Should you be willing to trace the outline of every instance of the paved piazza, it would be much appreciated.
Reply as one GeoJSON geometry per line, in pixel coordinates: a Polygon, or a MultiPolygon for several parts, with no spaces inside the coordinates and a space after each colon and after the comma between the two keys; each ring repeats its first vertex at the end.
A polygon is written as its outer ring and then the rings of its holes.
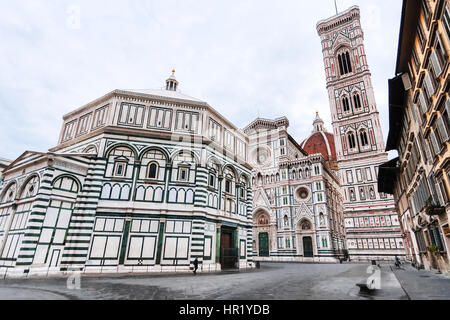
{"type": "Polygon", "coordinates": [[[423,271],[417,271],[408,266],[403,270],[393,272],[390,265],[381,265],[381,289],[373,296],[360,295],[356,284],[371,275],[366,274],[368,264],[310,264],[264,263],[259,270],[243,272],[226,272],[214,274],[157,275],[147,276],[82,277],[80,290],[67,290],[67,281],[63,278],[35,279],[6,279],[0,281],[0,299],[71,300],[83,299],[92,300],[138,299],[155,300],[206,299],[221,300],[225,299],[236,300],[321,300],[325,299],[344,300],[386,299],[393,300],[422,299],[450,299],[450,278],[423,271]]]}

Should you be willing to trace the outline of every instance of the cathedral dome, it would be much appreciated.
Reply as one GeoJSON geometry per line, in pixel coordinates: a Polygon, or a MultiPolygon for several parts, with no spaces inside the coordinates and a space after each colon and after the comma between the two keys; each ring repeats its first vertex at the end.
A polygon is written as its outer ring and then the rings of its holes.
{"type": "Polygon", "coordinates": [[[326,162],[327,161],[335,161],[337,160],[335,144],[334,139],[334,135],[325,131],[323,120],[320,118],[318,112],[314,121],[314,129],[312,133],[306,140],[301,143],[301,147],[310,155],[315,154],[322,154],[326,162]]]}

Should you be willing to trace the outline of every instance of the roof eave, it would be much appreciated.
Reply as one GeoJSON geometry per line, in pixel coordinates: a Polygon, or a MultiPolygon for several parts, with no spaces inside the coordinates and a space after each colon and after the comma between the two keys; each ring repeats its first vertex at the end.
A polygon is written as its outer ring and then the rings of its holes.
{"type": "Polygon", "coordinates": [[[403,118],[405,110],[404,102],[405,90],[401,75],[389,80],[389,125],[390,129],[386,145],[386,151],[397,150],[398,148],[398,143],[403,127],[403,118]]]}
{"type": "Polygon", "coordinates": [[[403,0],[403,4],[399,37],[398,50],[397,55],[396,74],[408,71],[408,62],[411,56],[411,51],[413,47],[420,10],[420,0],[403,0]]]}

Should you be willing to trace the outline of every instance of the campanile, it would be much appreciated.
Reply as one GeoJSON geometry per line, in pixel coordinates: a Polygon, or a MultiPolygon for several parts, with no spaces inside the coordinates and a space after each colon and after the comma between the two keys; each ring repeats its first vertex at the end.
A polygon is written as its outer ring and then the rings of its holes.
{"type": "Polygon", "coordinates": [[[380,260],[393,259],[395,255],[404,256],[404,246],[393,198],[377,191],[378,167],[388,160],[372,84],[364,43],[364,34],[361,27],[360,10],[356,5],[345,11],[318,23],[317,28],[321,41],[328,94],[329,98],[342,194],[344,201],[345,224],[347,233],[347,246],[353,260],[376,259],[380,260]]]}

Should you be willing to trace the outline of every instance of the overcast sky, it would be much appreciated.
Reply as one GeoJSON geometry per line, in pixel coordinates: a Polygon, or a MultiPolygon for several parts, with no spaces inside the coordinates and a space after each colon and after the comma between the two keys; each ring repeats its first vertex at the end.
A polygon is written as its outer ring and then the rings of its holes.
{"type": "MultiPolygon", "coordinates": [[[[257,117],[272,118],[287,116],[290,121],[290,132],[299,143],[311,133],[315,110],[319,111],[331,132],[331,121],[320,42],[315,28],[317,22],[335,14],[334,0],[307,1],[303,0],[256,1],[151,0],[66,1],[58,0],[3,1],[0,5],[1,16],[0,25],[0,157],[14,159],[26,150],[45,151],[56,145],[63,115],[115,89],[161,88],[173,67],[183,93],[206,101],[238,127],[243,128],[257,117]]],[[[367,54],[385,138],[388,132],[387,80],[394,75],[402,1],[356,0],[338,0],[338,8],[341,12],[353,5],[360,6],[367,54]]]]}

